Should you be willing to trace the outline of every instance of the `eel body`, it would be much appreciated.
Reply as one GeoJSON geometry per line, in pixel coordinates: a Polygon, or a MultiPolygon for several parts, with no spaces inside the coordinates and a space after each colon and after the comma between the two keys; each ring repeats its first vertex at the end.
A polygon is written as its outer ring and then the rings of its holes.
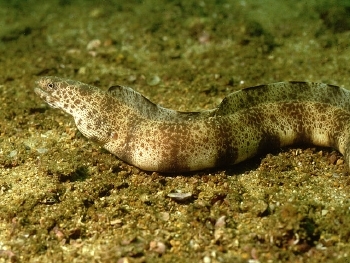
{"type": "Polygon", "coordinates": [[[340,87],[321,83],[301,82],[282,82],[248,88],[229,94],[217,108],[200,112],[180,112],[164,108],[151,102],[139,93],[127,87],[113,86],[107,91],[102,91],[96,87],[79,82],[55,77],[43,77],[37,81],[35,92],[51,106],[65,111],[73,116],[77,127],[83,135],[103,145],[103,147],[124,161],[145,170],[151,171],[170,172],[191,171],[235,164],[264,151],[293,144],[310,144],[320,146],[333,147],[343,154],[348,164],[350,156],[350,92],[340,87]]]}

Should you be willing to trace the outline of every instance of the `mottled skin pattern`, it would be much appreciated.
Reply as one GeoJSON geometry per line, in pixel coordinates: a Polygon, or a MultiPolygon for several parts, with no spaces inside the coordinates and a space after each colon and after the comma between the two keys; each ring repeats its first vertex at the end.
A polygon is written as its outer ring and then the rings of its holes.
{"type": "Polygon", "coordinates": [[[244,89],[228,95],[216,109],[199,112],[179,112],[158,106],[130,88],[119,86],[113,86],[107,92],[80,82],[52,77],[42,77],[37,83],[36,93],[52,107],[59,108],[72,115],[78,128],[83,135],[103,145],[103,147],[123,160],[144,170],[166,172],[190,171],[235,164],[264,151],[294,144],[310,144],[336,148],[343,154],[349,164],[350,150],[349,144],[350,122],[350,92],[340,87],[319,83],[295,82],[284,82],[265,85],[244,89]]]}

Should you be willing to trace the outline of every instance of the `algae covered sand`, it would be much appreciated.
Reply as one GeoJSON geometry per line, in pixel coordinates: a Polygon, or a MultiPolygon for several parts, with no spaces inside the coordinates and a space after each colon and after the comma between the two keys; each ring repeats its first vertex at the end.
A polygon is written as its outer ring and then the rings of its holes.
{"type": "Polygon", "coordinates": [[[341,155],[331,149],[300,147],[278,149],[236,166],[193,173],[168,175],[142,171],[121,161],[81,135],[70,116],[49,107],[33,93],[34,83],[39,76],[52,75],[74,79],[106,89],[115,84],[130,86],[163,106],[183,111],[214,108],[228,93],[245,87],[278,81],[297,80],[324,82],[349,88],[350,33],[349,6],[346,1],[239,1],[127,1],[39,1],[0,2],[0,95],[0,262],[255,262],[350,262],[350,184],[349,171],[341,155]]]}

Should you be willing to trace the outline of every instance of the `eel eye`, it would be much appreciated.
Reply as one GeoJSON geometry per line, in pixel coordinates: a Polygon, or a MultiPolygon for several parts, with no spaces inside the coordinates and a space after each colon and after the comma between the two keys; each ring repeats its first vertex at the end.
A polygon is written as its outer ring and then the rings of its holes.
{"type": "Polygon", "coordinates": [[[50,89],[55,89],[55,87],[54,83],[51,82],[47,84],[47,87],[50,89]]]}

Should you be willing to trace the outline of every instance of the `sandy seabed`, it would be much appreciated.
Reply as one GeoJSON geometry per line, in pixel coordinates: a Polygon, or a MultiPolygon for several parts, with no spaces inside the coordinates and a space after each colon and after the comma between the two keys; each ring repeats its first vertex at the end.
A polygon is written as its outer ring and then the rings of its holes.
{"type": "Polygon", "coordinates": [[[345,1],[224,1],[127,1],[22,1],[0,2],[0,206],[0,262],[250,262],[350,262],[350,173],[341,155],[332,149],[300,147],[277,149],[236,166],[192,173],[169,175],[142,171],[121,161],[81,135],[70,116],[45,104],[33,91],[35,80],[41,76],[51,75],[79,80],[105,89],[116,84],[131,86],[155,102],[173,109],[194,111],[213,108],[229,93],[242,88],[265,83],[293,80],[324,82],[350,88],[350,5],[345,1]],[[181,201],[167,197],[172,191],[190,194],[191,198],[181,201]]]}

